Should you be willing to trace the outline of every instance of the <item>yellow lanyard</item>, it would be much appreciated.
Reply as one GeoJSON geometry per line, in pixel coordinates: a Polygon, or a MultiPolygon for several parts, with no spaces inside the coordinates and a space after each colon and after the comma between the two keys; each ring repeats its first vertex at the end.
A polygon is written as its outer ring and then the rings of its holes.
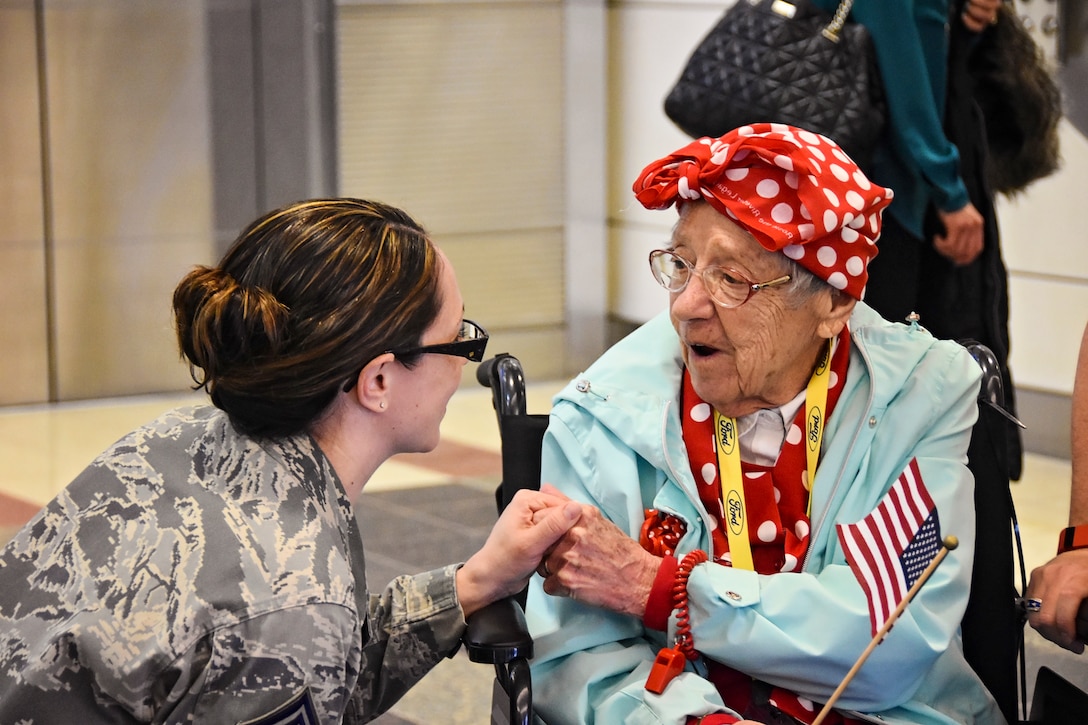
{"type": "MultiPolygon", "coordinates": [[[[715,410],[715,440],[721,484],[724,521],[733,567],[754,570],[748,527],[748,519],[743,484],[737,423],[734,418],[722,416],[715,410]]],[[[833,341],[829,341],[814,371],[806,390],[806,434],[807,484],[809,491],[807,514],[811,515],[811,488],[814,480],[822,438],[827,396],[830,378],[830,364],[833,341]]]]}

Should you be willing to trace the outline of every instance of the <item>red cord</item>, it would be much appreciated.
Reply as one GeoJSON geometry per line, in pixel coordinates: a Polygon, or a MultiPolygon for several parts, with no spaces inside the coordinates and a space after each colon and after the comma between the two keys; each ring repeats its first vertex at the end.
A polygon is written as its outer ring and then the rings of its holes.
{"type": "Polygon", "coordinates": [[[682,652],[688,660],[695,660],[698,656],[691,633],[687,588],[688,579],[695,566],[708,560],[708,554],[701,550],[693,550],[684,557],[678,567],[673,587],[674,608],[677,612],[676,648],[682,652]]]}
{"type": "Polygon", "coordinates": [[[678,565],[672,590],[674,603],[674,608],[677,612],[677,625],[675,645],[671,648],[665,647],[660,650],[652,666],[645,685],[647,691],[660,695],[674,678],[684,671],[685,665],[684,660],[694,660],[698,657],[691,632],[688,604],[687,585],[691,572],[695,566],[708,560],[707,554],[699,549],[687,554],[678,565]]]}

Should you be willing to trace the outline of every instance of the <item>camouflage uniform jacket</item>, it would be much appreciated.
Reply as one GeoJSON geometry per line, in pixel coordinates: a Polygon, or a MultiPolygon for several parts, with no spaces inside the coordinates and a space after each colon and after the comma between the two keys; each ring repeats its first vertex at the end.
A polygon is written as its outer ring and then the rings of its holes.
{"type": "Polygon", "coordinates": [[[363,722],[379,715],[457,646],[465,625],[453,583],[456,566],[395,580],[380,596],[367,597],[362,545],[350,505],[331,465],[308,435],[262,442],[238,434],[222,413],[208,406],[174,410],[116,442],[24,527],[0,554],[0,723],[162,723],[363,722]]]}

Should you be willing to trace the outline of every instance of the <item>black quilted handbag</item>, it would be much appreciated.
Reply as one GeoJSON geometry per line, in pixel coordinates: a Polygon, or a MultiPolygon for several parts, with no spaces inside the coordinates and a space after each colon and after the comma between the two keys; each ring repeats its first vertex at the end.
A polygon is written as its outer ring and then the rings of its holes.
{"type": "Polygon", "coordinates": [[[736,0],[695,50],[665,101],[665,114],[685,132],[694,137],[719,136],[735,128],[754,122],[781,122],[815,131],[835,140],[863,168],[867,166],[886,122],[884,94],[869,32],[860,24],[845,21],[854,0],[842,0],[833,18],[808,0],[736,0]]]}

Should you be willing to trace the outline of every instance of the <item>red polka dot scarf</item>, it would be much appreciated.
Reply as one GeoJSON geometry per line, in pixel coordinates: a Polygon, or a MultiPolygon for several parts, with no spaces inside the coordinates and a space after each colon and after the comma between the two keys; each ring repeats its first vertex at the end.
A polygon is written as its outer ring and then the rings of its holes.
{"type": "Polygon", "coordinates": [[[685,201],[702,199],[749,231],[760,244],[769,251],[779,251],[836,288],[860,300],[867,280],[867,263],[878,253],[875,244],[880,232],[882,211],[892,200],[892,191],[871,182],[839,146],[824,136],[782,124],[759,123],[734,130],[719,138],[702,138],[647,166],[633,185],[637,200],[648,209],[663,209],[685,201]]]}

